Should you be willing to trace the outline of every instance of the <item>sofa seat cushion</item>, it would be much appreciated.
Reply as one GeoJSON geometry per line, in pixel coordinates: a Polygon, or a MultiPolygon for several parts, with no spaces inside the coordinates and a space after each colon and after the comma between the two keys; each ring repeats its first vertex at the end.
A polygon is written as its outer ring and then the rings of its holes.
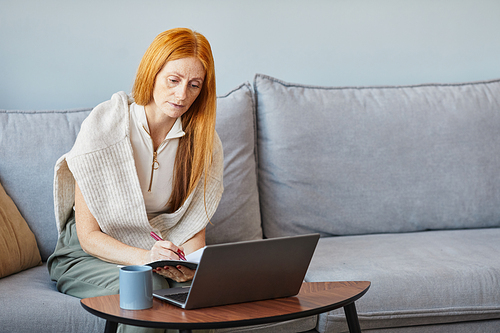
{"type": "Polygon", "coordinates": [[[60,293],[55,289],[55,283],[50,280],[46,264],[0,279],[0,313],[1,331],[7,333],[24,333],[41,332],[62,333],[91,332],[100,333],[104,332],[105,321],[84,310],[77,298],[60,293]]]}
{"type": "Polygon", "coordinates": [[[346,235],[450,229],[500,227],[500,84],[500,80],[476,83],[382,87],[316,87],[288,83],[258,74],[255,79],[258,124],[259,184],[264,235],[270,237],[319,231],[323,235],[346,235]]]}
{"type": "MultiPolygon", "coordinates": [[[[412,233],[333,237],[321,238],[306,276],[306,281],[330,281],[367,280],[372,282],[370,289],[356,304],[362,329],[370,329],[460,322],[500,318],[500,261],[498,257],[500,250],[500,228],[432,231],[412,233]]],[[[319,324],[320,332],[347,332],[345,316],[341,309],[320,315],[319,324]]]]}
{"type": "Polygon", "coordinates": [[[498,328],[500,327],[500,320],[480,320],[482,321],[466,322],[461,322],[445,324],[414,326],[390,328],[367,330],[363,330],[363,333],[475,333],[498,332],[498,328]]]}
{"type": "MultiPolygon", "coordinates": [[[[2,333],[26,333],[39,332],[62,333],[99,333],[104,332],[105,320],[95,316],[84,310],[80,303],[80,299],[60,293],[55,289],[55,283],[50,280],[46,264],[7,277],[0,280],[0,320],[2,333]]],[[[273,333],[297,331],[307,331],[315,328],[317,323],[317,315],[300,319],[277,323],[228,329],[218,329],[214,332],[252,332],[273,333]]]]}

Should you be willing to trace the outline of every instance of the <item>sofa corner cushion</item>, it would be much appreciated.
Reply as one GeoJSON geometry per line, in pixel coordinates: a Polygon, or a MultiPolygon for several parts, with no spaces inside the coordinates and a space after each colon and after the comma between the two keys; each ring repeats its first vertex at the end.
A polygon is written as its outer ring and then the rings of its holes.
{"type": "Polygon", "coordinates": [[[265,75],[256,75],[254,84],[257,104],[258,174],[264,236],[271,237],[319,231],[323,235],[343,235],[499,226],[500,220],[500,124],[500,80],[458,84],[434,84],[411,86],[377,87],[318,87],[287,83],[265,75]]]}
{"type": "Polygon", "coordinates": [[[53,199],[53,189],[54,165],[59,157],[70,150],[78,133],[81,123],[89,113],[91,109],[80,109],[82,110],[40,111],[32,111],[0,110],[0,181],[14,202],[36,237],[42,260],[46,260],[54,250],[58,237],[55,222],[53,199]]]}
{"type": "Polygon", "coordinates": [[[15,204],[5,191],[0,182],[0,278],[16,273],[41,264],[41,258],[35,237],[24,219],[19,212],[15,204]]]}
{"type": "Polygon", "coordinates": [[[222,142],[224,157],[224,192],[218,208],[206,230],[206,239],[208,244],[240,241],[258,239],[262,239],[262,233],[259,200],[257,185],[256,170],[255,125],[255,111],[253,93],[250,84],[246,83],[241,85],[226,95],[217,98],[217,113],[216,130],[222,142]]]}

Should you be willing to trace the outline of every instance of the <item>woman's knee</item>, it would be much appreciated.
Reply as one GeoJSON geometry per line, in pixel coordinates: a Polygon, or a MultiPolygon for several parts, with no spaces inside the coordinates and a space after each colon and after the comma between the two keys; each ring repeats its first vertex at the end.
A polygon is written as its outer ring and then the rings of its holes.
{"type": "Polygon", "coordinates": [[[170,286],[168,282],[165,278],[158,274],[153,272],[153,290],[156,290],[170,288],[170,286]]]}

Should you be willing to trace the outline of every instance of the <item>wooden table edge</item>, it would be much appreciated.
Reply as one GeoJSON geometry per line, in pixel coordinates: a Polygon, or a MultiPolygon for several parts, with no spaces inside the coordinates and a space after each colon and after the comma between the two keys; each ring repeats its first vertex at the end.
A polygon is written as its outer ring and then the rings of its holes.
{"type": "MultiPolygon", "coordinates": [[[[355,295],[340,302],[297,312],[280,315],[248,319],[227,321],[201,322],[191,322],[187,323],[179,322],[169,322],[134,319],[106,313],[102,311],[96,310],[86,304],[84,298],[80,302],[83,308],[90,313],[111,322],[120,323],[136,326],[154,328],[177,329],[181,330],[188,329],[203,329],[226,328],[249,326],[280,322],[308,317],[308,316],[317,315],[329,311],[348,306],[353,303],[366,294],[372,283],[368,281],[334,281],[339,283],[367,283],[366,287],[355,295]]],[[[306,283],[319,283],[317,282],[303,282],[306,283]]],[[[328,283],[333,281],[323,281],[328,283]]],[[[300,293],[295,296],[290,297],[297,297],[300,293]]]]}

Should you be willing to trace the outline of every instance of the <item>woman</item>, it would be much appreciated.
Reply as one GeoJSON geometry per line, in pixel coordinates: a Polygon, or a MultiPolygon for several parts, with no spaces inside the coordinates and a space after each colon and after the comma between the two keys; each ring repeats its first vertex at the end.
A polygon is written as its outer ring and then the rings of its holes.
{"type": "MultiPolygon", "coordinates": [[[[215,131],[216,99],[214,64],[210,46],[204,36],[188,29],[172,29],[158,35],[146,52],[139,66],[133,90],[134,101],[123,92],[114,94],[110,100],[97,106],[82,124],[80,132],[71,151],[60,158],[56,165],[54,188],[56,218],[59,234],[58,244],[48,263],[49,272],[59,291],[81,298],[118,293],[119,287],[117,264],[126,265],[144,264],[161,259],[180,259],[177,253],[188,254],[205,245],[205,227],[216,210],[223,191],[222,178],[223,168],[222,145],[215,131]],[[160,235],[165,241],[156,241],[150,237],[151,230],[160,235]]],[[[154,275],[154,289],[165,288],[172,284],[193,280],[194,271],[179,266],[159,268],[154,275]]]]}

